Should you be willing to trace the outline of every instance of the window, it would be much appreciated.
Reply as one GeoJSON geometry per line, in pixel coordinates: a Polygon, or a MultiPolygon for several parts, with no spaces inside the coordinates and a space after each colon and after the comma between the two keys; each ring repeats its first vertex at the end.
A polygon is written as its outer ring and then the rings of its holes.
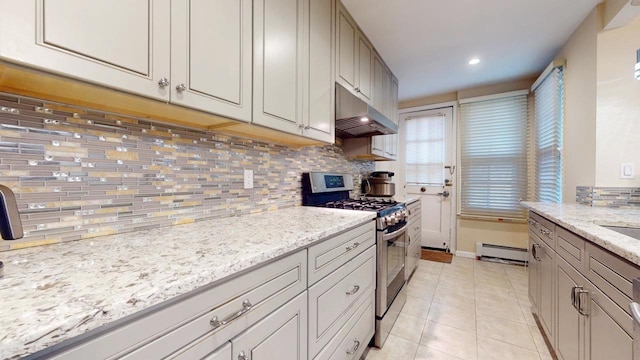
{"type": "Polygon", "coordinates": [[[542,80],[535,83],[533,88],[535,99],[535,195],[536,201],[547,201],[559,203],[562,201],[562,136],[564,100],[563,91],[563,72],[562,67],[554,67],[548,74],[541,76],[542,80]]]}
{"type": "Polygon", "coordinates": [[[484,98],[467,99],[460,102],[460,179],[461,183],[460,206],[461,214],[474,216],[525,219],[525,212],[518,202],[525,199],[527,186],[527,137],[526,133],[528,110],[527,93],[522,91],[484,98]]]}
{"type": "Polygon", "coordinates": [[[426,115],[407,118],[405,122],[406,126],[406,180],[407,184],[443,185],[444,179],[445,130],[445,114],[436,114],[434,115],[426,115]]]}

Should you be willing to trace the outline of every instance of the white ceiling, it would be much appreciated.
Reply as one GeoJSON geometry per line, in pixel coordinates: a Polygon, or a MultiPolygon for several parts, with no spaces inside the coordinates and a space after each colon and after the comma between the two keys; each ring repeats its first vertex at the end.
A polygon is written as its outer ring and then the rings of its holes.
{"type": "Polygon", "coordinates": [[[601,0],[381,0],[341,0],[399,80],[399,100],[406,100],[449,92],[482,85],[498,83],[538,75],[544,69],[582,21],[601,0]],[[482,60],[478,65],[470,66],[467,61],[477,56],[482,60]]]}

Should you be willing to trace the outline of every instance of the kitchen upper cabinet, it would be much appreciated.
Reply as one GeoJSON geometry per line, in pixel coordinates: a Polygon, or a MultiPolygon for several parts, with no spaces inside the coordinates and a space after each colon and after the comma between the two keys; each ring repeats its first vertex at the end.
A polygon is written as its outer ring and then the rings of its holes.
{"type": "Polygon", "coordinates": [[[377,53],[374,53],[373,62],[373,73],[372,77],[373,81],[373,107],[382,112],[383,105],[385,97],[383,86],[383,75],[385,72],[385,67],[384,63],[381,58],[377,53]]]}
{"type": "Polygon", "coordinates": [[[399,84],[397,79],[392,73],[391,92],[391,109],[390,120],[391,120],[396,124],[398,124],[399,119],[398,108],[398,98],[399,84]]]}
{"type": "Polygon", "coordinates": [[[252,61],[252,0],[173,0],[171,12],[171,99],[173,103],[210,112],[245,121],[251,121],[252,61]]]}
{"type": "Polygon", "coordinates": [[[340,2],[337,7],[336,25],[337,29],[336,63],[337,63],[336,81],[356,95],[368,103],[372,103],[372,71],[373,47],[364,35],[359,29],[356,23],[340,2]]]}
{"type": "Polygon", "coordinates": [[[169,101],[171,7],[170,0],[119,2],[104,0],[87,1],[79,0],[48,0],[22,1],[0,0],[0,57],[9,61],[112,87],[165,101],[169,101]]]}
{"type": "Polygon", "coordinates": [[[357,67],[358,81],[355,90],[365,101],[371,103],[372,99],[372,46],[366,38],[359,32],[358,35],[358,62],[357,67]]]}
{"type": "Polygon", "coordinates": [[[303,16],[304,0],[256,0],[254,4],[254,100],[253,119],[254,123],[287,132],[294,133],[300,133],[303,126],[301,122],[303,112],[302,101],[302,74],[301,69],[304,59],[304,39],[303,16]]]}
{"type": "Polygon", "coordinates": [[[253,122],[273,129],[305,136],[328,142],[333,142],[334,130],[333,122],[334,114],[333,73],[332,65],[333,59],[332,0],[261,0],[254,2],[254,43],[253,122]]]}
{"type": "Polygon", "coordinates": [[[334,15],[335,11],[334,6],[335,2],[331,0],[309,0],[308,9],[305,14],[308,18],[308,27],[304,28],[309,32],[305,37],[308,41],[308,50],[304,52],[309,54],[306,65],[304,78],[305,82],[303,98],[304,102],[303,135],[312,138],[330,143],[334,143],[335,133],[334,122],[335,110],[334,60],[335,54],[334,47],[335,43],[334,28],[335,30],[334,15]]]}

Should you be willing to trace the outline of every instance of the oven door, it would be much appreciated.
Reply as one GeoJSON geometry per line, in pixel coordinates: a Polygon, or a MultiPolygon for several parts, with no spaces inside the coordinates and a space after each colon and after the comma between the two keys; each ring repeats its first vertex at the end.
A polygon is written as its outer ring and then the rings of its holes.
{"type": "Polygon", "coordinates": [[[376,315],[382,317],[390,306],[393,300],[404,285],[406,234],[407,224],[405,223],[399,228],[394,229],[390,232],[384,231],[379,231],[377,235],[378,255],[377,270],[376,315]]]}

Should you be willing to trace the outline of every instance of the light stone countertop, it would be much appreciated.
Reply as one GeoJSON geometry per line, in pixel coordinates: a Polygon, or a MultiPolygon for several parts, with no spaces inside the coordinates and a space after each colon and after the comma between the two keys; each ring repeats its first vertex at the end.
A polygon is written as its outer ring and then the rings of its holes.
{"type": "Polygon", "coordinates": [[[294,207],[251,215],[202,221],[196,223],[129,233],[0,253],[0,258],[5,264],[5,275],[0,281],[0,359],[15,358],[25,356],[120,319],[291,252],[375,218],[375,212],[358,211],[309,207],[294,207]]]}
{"type": "Polygon", "coordinates": [[[601,207],[593,207],[577,204],[564,204],[533,202],[521,202],[522,206],[539,214],[569,230],[637,265],[640,265],[640,241],[599,225],[607,225],[625,227],[640,228],[640,209],[625,209],[601,207]]]}

